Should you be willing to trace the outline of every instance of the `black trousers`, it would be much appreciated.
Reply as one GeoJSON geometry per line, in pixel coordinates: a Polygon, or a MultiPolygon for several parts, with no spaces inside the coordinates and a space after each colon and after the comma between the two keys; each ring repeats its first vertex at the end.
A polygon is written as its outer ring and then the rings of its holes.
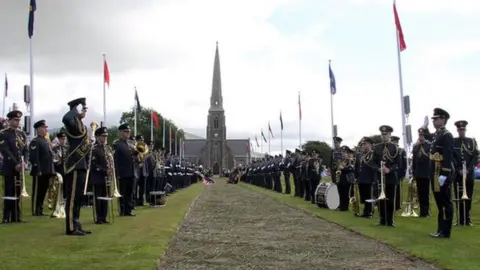
{"type": "Polygon", "coordinates": [[[396,195],[397,185],[395,184],[385,184],[385,195],[387,199],[386,200],[382,200],[377,202],[380,219],[380,224],[383,225],[390,225],[394,223],[394,216],[396,200],[396,195]]]}
{"type": "Polygon", "coordinates": [[[93,186],[94,200],[94,215],[95,219],[94,222],[105,222],[107,221],[108,209],[108,201],[106,200],[99,200],[98,197],[107,197],[107,188],[105,183],[101,184],[94,184],[93,186]]]}
{"type": "Polygon", "coordinates": [[[469,199],[467,200],[457,200],[462,197],[463,191],[463,180],[461,175],[456,176],[456,177],[456,183],[454,186],[455,199],[456,199],[458,215],[459,219],[457,222],[461,225],[467,224],[471,223],[471,216],[470,218],[471,211],[471,207],[473,198],[474,182],[475,181],[467,178],[466,183],[466,192],[469,199]]]}
{"type": "Polygon", "coordinates": [[[402,207],[402,182],[400,179],[399,186],[398,184],[395,193],[395,211],[397,211],[401,209],[402,207]]]}
{"type": "MultiPolygon", "coordinates": [[[[437,232],[445,235],[450,236],[452,227],[453,217],[453,205],[451,191],[452,182],[447,180],[444,185],[440,187],[438,192],[435,191],[435,188],[433,188],[433,192],[434,196],[437,206],[438,210],[437,223],[437,232]]],[[[435,183],[432,183],[432,187],[435,187],[435,183]]]]}
{"type": "Polygon", "coordinates": [[[285,194],[291,194],[291,187],[290,178],[291,174],[288,172],[284,172],[283,175],[284,175],[285,189],[285,194]]]}
{"type": "Polygon", "coordinates": [[[418,196],[420,212],[419,215],[424,217],[429,215],[429,210],[430,206],[429,202],[430,186],[430,182],[428,178],[416,178],[415,181],[416,181],[417,189],[417,196],[418,196]]]}
{"type": "Polygon", "coordinates": [[[119,181],[120,194],[123,196],[119,198],[119,201],[120,215],[129,215],[131,214],[134,207],[134,190],[136,179],[133,177],[130,177],[126,178],[120,178],[119,181]]]}
{"type": "Polygon", "coordinates": [[[300,172],[297,170],[294,174],[293,178],[294,176],[295,192],[295,196],[298,197],[303,197],[303,192],[302,194],[303,188],[303,183],[302,181],[300,172]]]}
{"type": "Polygon", "coordinates": [[[281,173],[279,172],[274,172],[272,175],[274,182],[274,187],[273,187],[275,192],[282,193],[281,177],[281,173]]]}
{"type": "Polygon", "coordinates": [[[358,185],[360,197],[360,203],[364,204],[364,208],[363,213],[364,216],[371,216],[373,212],[373,207],[372,203],[366,202],[367,199],[372,199],[374,198],[372,184],[366,183],[359,183],[358,185]]]}
{"type": "Polygon", "coordinates": [[[66,194],[67,192],[65,210],[66,208],[66,234],[70,233],[76,230],[81,230],[82,228],[80,221],[80,212],[82,201],[82,197],[84,189],[85,183],[86,174],[86,170],[73,170],[73,171],[65,175],[64,182],[65,187],[66,185],[66,194]]]}
{"type": "Polygon", "coordinates": [[[338,209],[341,211],[348,211],[349,207],[350,193],[351,184],[349,183],[339,183],[337,187],[338,187],[339,199],[340,202],[339,207],[338,209]]]}
{"type": "Polygon", "coordinates": [[[310,181],[308,177],[304,177],[303,179],[303,183],[304,191],[303,190],[304,200],[306,201],[310,201],[311,199],[311,194],[312,196],[311,190],[310,181]]]}
{"type": "Polygon", "coordinates": [[[21,211],[21,188],[22,190],[21,183],[21,179],[19,173],[15,173],[12,175],[4,176],[4,197],[16,197],[16,200],[11,200],[5,199],[3,207],[3,215],[2,222],[20,222],[22,214],[21,211]]]}
{"type": "Polygon", "coordinates": [[[32,207],[32,215],[35,216],[39,216],[43,215],[43,207],[46,194],[49,187],[49,181],[51,177],[51,175],[43,175],[39,176],[33,176],[32,181],[32,197],[31,201],[32,207]]]}
{"type": "Polygon", "coordinates": [[[320,176],[314,173],[310,175],[309,182],[309,187],[310,199],[311,203],[315,203],[315,196],[316,198],[315,192],[318,185],[320,181],[320,176]]]}
{"type": "Polygon", "coordinates": [[[136,185],[136,190],[138,191],[136,195],[136,205],[142,206],[144,203],[144,196],[146,192],[147,186],[146,188],[147,182],[147,177],[146,177],[142,175],[139,178],[136,185]]]}

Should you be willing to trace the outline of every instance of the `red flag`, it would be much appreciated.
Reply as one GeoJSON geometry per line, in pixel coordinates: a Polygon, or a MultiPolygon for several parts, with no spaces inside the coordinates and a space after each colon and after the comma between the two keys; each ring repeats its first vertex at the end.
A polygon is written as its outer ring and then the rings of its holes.
{"type": "Polygon", "coordinates": [[[159,119],[157,115],[153,110],[151,113],[151,116],[155,126],[155,128],[159,128],[159,119]]]}
{"type": "Polygon", "coordinates": [[[301,106],[300,95],[300,91],[298,94],[298,100],[299,116],[299,120],[302,120],[302,111],[301,106]]]}
{"type": "Polygon", "coordinates": [[[106,59],[104,62],[104,84],[105,82],[108,86],[109,88],[110,80],[110,75],[108,65],[106,59]]]}
{"type": "Polygon", "coordinates": [[[404,51],[407,48],[403,32],[398,14],[395,3],[394,1],[393,6],[394,17],[397,33],[397,41],[399,45],[400,52],[404,51]]]}

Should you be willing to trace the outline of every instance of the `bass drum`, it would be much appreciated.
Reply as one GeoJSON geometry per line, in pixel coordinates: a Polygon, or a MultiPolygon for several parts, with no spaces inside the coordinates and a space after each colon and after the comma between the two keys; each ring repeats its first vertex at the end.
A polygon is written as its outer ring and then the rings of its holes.
{"type": "Polygon", "coordinates": [[[338,187],[335,183],[327,182],[323,182],[318,185],[315,192],[316,204],[318,207],[323,208],[327,208],[332,210],[336,210],[339,206],[340,202],[339,201],[338,187]]]}

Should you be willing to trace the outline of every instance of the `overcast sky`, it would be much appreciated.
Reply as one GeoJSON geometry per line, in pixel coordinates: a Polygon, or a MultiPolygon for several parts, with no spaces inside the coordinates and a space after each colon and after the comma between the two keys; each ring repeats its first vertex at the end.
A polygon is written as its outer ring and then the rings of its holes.
{"type": "MultiPolygon", "coordinates": [[[[90,107],[90,119],[102,120],[102,89],[103,73],[102,54],[106,53],[111,75],[111,86],[107,94],[108,124],[117,124],[120,113],[133,105],[134,85],[138,88],[141,104],[154,108],[188,131],[204,136],[211,89],[215,42],[219,42],[224,100],[229,137],[260,137],[261,128],[266,134],[270,120],[275,137],[271,142],[271,151],[280,151],[279,111],[283,111],[284,127],[284,149],[298,146],[298,114],[297,95],[300,90],[303,115],[302,140],[331,140],[328,59],[332,59],[332,66],[337,82],[337,93],[334,97],[334,117],[340,136],[351,146],[365,135],[377,134],[379,125],[389,124],[394,127],[396,135],[401,135],[400,103],[395,34],[391,0],[282,0],[242,1],[144,0],[140,1],[112,0],[55,1],[38,1],[33,42],[34,60],[34,88],[37,120],[45,117],[52,126],[60,126],[60,119],[67,109],[66,102],[76,97],[86,96],[90,107]]],[[[467,0],[450,1],[444,0],[398,0],[397,5],[408,49],[402,53],[404,93],[411,96],[412,113],[409,119],[415,130],[422,124],[425,115],[431,115],[433,108],[439,106],[449,111],[452,117],[449,127],[456,135],[452,122],[462,119],[470,121],[469,133],[473,136],[480,134],[480,120],[472,113],[480,100],[478,77],[480,73],[480,2],[467,0]]],[[[9,86],[7,108],[14,102],[22,102],[22,86],[29,83],[28,41],[27,32],[28,0],[1,0],[0,5],[0,72],[8,72],[9,86]]]]}

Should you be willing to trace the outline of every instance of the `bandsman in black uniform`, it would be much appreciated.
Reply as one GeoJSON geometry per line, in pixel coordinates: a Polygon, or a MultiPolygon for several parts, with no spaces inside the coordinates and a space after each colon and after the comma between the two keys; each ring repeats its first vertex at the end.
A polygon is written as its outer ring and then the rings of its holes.
{"type": "Polygon", "coordinates": [[[280,155],[274,157],[273,162],[273,187],[274,191],[278,193],[282,193],[281,175],[281,163],[283,159],[282,155],[280,155]]]}
{"type": "Polygon", "coordinates": [[[46,139],[48,127],[45,120],[40,120],[34,124],[34,128],[36,129],[37,135],[30,143],[29,148],[29,159],[32,166],[30,173],[32,177],[32,198],[31,202],[32,208],[32,216],[44,216],[43,209],[44,202],[47,191],[50,185],[50,179],[54,173],[53,153],[50,144],[46,139]]]}
{"type": "Polygon", "coordinates": [[[303,197],[303,194],[301,194],[301,188],[302,184],[301,177],[301,163],[302,159],[301,156],[301,152],[299,149],[295,149],[295,155],[293,161],[292,169],[294,170],[293,176],[294,180],[294,184],[295,192],[294,196],[297,197],[303,197]]]}
{"type": "Polygon", "coordinates": [[[455,221],[459,225],[468,225],[473,226],[470,216],[475,179],[474,166],[475,168],[478,160],[478,151],[475,139],[466,137],[466,127],[469,123],[465,120],[454,122],[459,136],[460,137],[454,138],[454,147],[455,169],[456,173],[455,180],[455,192],[457,207],[457,216],[459,220],[455,221]],[[469,200],[461,200],[463,189],[463,164],[465,164],[466,173],[465,177],[466,181],[466,193],[469,200]]]}
{"type": "Polygon", "coordinates": [[[402,198],[402,187],[401,183],[404,179],[406,175],[407,167],[407,160],[406,153],[403,148],[399,147],[399,142],[400,138],[397,136],[391,136],[391,142],[397,146],[401,152],[400,151],[401,159],[401,163],[398,169],[397,175],[399,180],[399,184],[396,190],[396,197],[395,195],[396,200],[395,205],[396,209],[395,210],[397,211],[401,209],[402,205],[401,206],[402,198]]]}
{"type": "Polygon", "coordinates": [[[119,132],[119,139],[113,143],[115,170],[116,177],[118,178],[121,197],[119,198],[120,216],[136,216],[131,212],[134,208],[134,190],[136,178],[138,177],[138,172],[137,165],[135,160],[138,153],[129,139],[131,131],[129,124],[123,124],[118,127],[119,132]]]}
{"type": "Polygon", "coordinates": [[[94,200],[94,222],[97,224],[109,223],[107,219],[108,211],[108,201],[104,199],[99,199],[99,197],[110,197],[109,190],[111,183],[107,183],[109,176],[112,176],[113,171],[110,163],[108,165],[107,156],[111,150],[107,148],[108,131],[106,127],[100,127],[95,132],[96,141],[92,153],[90,180],[93,186],[94,200]]]}
{"type": "Polygon", "coordinates": [[[338,181],[335,174],[337,167],[338,162],[342,159],[341,144],[343,140],[343,139],[337,136],[333,138],[334,143],[334,147],[332,150],[330,164],[329,164],[331,175],[331,180],[333,183],[337,183],[338,181]]]}
{"type": "Polygon", "coordinates": [[[445,127],[450,117],[449,113],[440,108],[435,108],[432,118],[436,132],[432,143],[430,155],[430,178],[434,196],[438,209],[437,228],[437,232],[430,235],[435,238],[450,238],[451,230],[453,219],[453,213],[452,192],[451,188],[453,179],[454,145],[454,141],[453,136],[445,127]]]}
{"type": "Polygon", "coordinates": [[[86,180],[86,176],[88,165],[87,156],[90,151],[92,146],[90,136],[87,128],[82,121],[85,117],[87,111],[86,98],[79,98],[69,102],[70,111],[64,115],[62,121],[64,125],[67,136],[69,147],[65,161],[64,167],[65,173],[64,183],[67,195],[66,198],[66,235],[83,236],[92,232],[83,229],[79,220],[82,198],[86,180]]]}
{"type": "Polygon", "coordinates": [[[0,131],[0,149],[3,159],[1,169],[1,173],[4,177],[4,198],[2,224],[6,224],[12,222],[21,223],[23,222],[20,204],[21,202],[22,178],[21,174],[22,170],[27,165],[21,160],[27,158],[26,135],[25,133],[19,130],[20,122],[23,112],[16,110],[7,113],[8,125],[9,127],[0,131]]]}
{"type": "Polygon", "coordinates": [[[310,200],[312,204],[315,204],[316,195],[315,192],[317,187],[320,182],[321,176],[321,165],[322,161],[318,156],[318,154],[314,149],[311,153],[311,158],[309,159],[308,170],[309,186],[310,200]]]}
{"type": "Polygon", "coordinates": [[[286,149],[285,156],[282,161],[282,166],[281,166],[283,173],[285,185],[285,194],[291,195],[291,188],[290,177],[294,171],[292,171],[293,164],[292,163],[291,151],[286,149]]]}
{"type": "Polygon", "coordinates": [[[430,184],[429,177],[429,171],[431,143],[425,138],[425,134],[429,133],[428,129],[420,128],[418,131],[418,139],[417,143],[413,146],[412,157],[412,176],[417,186],[417,195],[418,197],[420,210],[419,217],[428,217],[430,205],[429,204],[430,184]]]}
{"type": "Polygon", "coordinates": [[[341,146],[342,159],[337,163],[337,168],[334,173],[336,178],[338,182],[337,184],[338,188],[340,203],[338,209],[340,211],[348,211],[350,202],[350,192],[352,185],[355,181],[355,163],[354,159],[349,156],[354,152],[347,146],[341,146]]]}
{"type": "MultiPolygon", "coordinates": [[[[58,132],[56,136],[58,140],[58,143],[52,148],[54,159],[54,168],[56,173],[59,173],[62,177],[62,179],[66,179],[63,177],[65,176],[64,169],[64,162],[67,155],[67,144],[66,146],[67,139],[66,134],[64,128],[61,128],[59,132],[58,132]]],[[[62,185],[63,193],[63,199],[67,198],[66,197],[65,184],[62,185]]]]}
{"type": "Polygon", "coordinates": [[[377,171],[375,168],[373,161],[373,149],[372,151],[373,140],[368,137],[364,137],[361,143],[361,152],[359,155],[361,158],[357,159],[359,172],[357,173],[358,177],[358,185],[360,197],[360,202],[364,205],[363,214],[360,216],[366,218],[371,218],[373,215],[373,207],[372,203],[365,201],[374,198],[373,193],[373,184],[376,183],[376,175],[377,171]]]}
{"type": "Polygon", "coordinates": [[[302,183],[300,192],[305,201],[310,201],[310,197],[309,199],[310,194],[306,192],[306,190],[308,183],[308,162],[310,158],[310,156],[308,156],[306,151],[305,150],[301,152],[302,159],[301,164],[301,183],[302,183]]]}
{"type": "Polygon", "coordinates": [[[382,141],[381,143],[375,145],[373,152],[373,166],[378,171],[377,178],[380,186],[379,189],[379,195],[383,190],[385,193],[386,199],[378,202],[378,208],[380,219],[379,225],[395,227],[394,218],[396,195],[396,189],[399,182],[397,174],[398,170],[401,165],[401,150],[394,144],[390,140],[391,133],[393,132],[393,128],[387,125],[382,125],[379,129],[381,133],[382,141]],[[383,173],[384,179],[384,187],[381,186],[381,173],[383,173]]]}
{"type": "MultiPolygon", "coordinates": [[[[145,196],[148,176],[149,174],[149,169],[146,158],[144,159],[140,165],[139,163],[138,170],[138,178],[136,182],[135,191],[135,199],[136,197],[135,204],[137,206],[143,206],[145,203],[145,196]]],[[[136,142],[144,142],[144,137],[141,135],[137,135],[135,138],[136,142]]]]}

